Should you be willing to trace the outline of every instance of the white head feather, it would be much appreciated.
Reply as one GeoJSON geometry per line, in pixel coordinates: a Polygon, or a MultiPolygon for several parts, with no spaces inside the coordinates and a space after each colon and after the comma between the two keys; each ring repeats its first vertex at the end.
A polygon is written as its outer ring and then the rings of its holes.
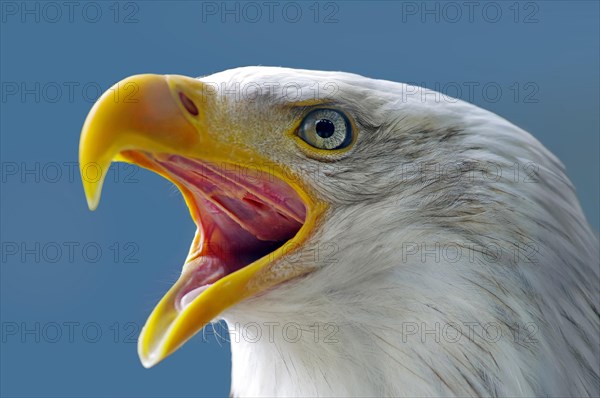
{"type": "MultiPolygon", "coordinates": [[[[232,335],[233,369],[233,396],[599,396],[599,276],[598,241],[587,224],[562,164],[532,136],[499,116],[472,105],[421,88],[344,73],[247,66],[201,78],[215,87],[224,113],[247,128],[263,128],[289,122],[289,116],[272,110],[280,104],[326,96],[358,122],[358,140],[349,154],[327,164],[299,153],[296,158],[279,159],[305,172],[316,194],[332,204],[323,223],[292,261],[317,267],[317,271],[241,303],[225,312],[224,317],[238,335],[232,335]],[[258,325],[261,335],[253,337],[258,325]]],[[[290,259],[282,258],[280,266],[283,271],[290,259]]]]}

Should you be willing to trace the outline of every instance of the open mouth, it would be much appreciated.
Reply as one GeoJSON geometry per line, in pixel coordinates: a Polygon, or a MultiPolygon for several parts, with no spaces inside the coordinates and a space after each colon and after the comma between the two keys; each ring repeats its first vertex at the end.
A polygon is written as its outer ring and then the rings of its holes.
{"type": "Polygon", "coordinates": [[[153,154],[135,151],[123,151],[122,156],[164,176],[174,183],[182,191],[197,229],[182,272],[186,274],[186,280],[175,297],[174,304],[178,312],[182,311],[215,282],[274,252],[295,236],[303,225],[306,217],[306,207],[299,195],[289,185],[265,171],[254,170],[238,164],[217,164],[173,154],[153,154]]]}
{"type": "Polygon", "coordinates": [[[112,161],[126,161],[151,170],[173,182],[182,193],[197,229],[180,277],[154,308],[140,334],[138,342],[138,353],[144,366],[151,367],[175,351],[206,325],[232,306],[248,298],[263,294],[282,283],[314,271],[316,267],[293,259],[287,254],[301,250],[321,224],[328,205],[313,194],[309,184],[294,173],[289,174],[288,163],[272,160],[264,147],[257,144],[250,134],[232,125],[229,137],[212,132],[224,126],[213,126],[212,112],[220,107],[206,93],[208,88],[201,81],[183,76],[146,74],[132,76],[118,83],[95,103],[85,121],[80,138],[79,158],[85,195],[90,210],[97,209],[104,179],[112,161]],[[100,172],[100,178],[88,178],[85,167],[93,163],[100,172]],[[127,102],[114,99],[127,97],[127,87],[136,89],[135,99],[127,102]]]}

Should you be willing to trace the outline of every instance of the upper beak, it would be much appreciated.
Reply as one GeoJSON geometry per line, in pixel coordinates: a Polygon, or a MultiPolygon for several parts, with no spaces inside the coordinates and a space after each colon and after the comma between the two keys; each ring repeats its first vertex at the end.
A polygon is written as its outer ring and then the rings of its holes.
{"type": "MultiPolygon", "coordinates": [[[[243,163],[256,160],[257,155],[223,140],[214,138],[208,131],[205,120],[205,106],[210,91],[198,80],[184,76],[143,74],[129,77],[116,84],[102,95],[88,114],[81,133],[79,153],[80,171],[89,208],[95,210],[99,202],[103,182],[112,161],[120,161],[133,162],[146,167],[150,166],[139,157],[128,156],[126,151],[131,150],[159,153],[172,153],[211,160],[220,161],[225,152],[231,161],[243,163]]],[[[152,167],[148,168],[168,178],[162,171],[152,167]]]]}
{"type": "MultiPolygon", "coordinates": [[[[90,209],[95,209],[98,205],[103,181],[113,160],[121,160],[135,163],[152,170],[172,180],[166,172],[146,157],[143,153],[159,153],[176,154],[211,161],[223,161],[260,164],[261,157],[247,149],[232,145],[226,138],[212,136],[205,120],[206,104],[205,88],[200,81],[183,76],[139,75],[122,80],[101,96],[88,115],[82,130],[80,144],[80,166],[85,193],[90,209]]],[[[189,277],[185,266],[179,279],[153,311],[141,333],[138,345],[138,353],[144,366],[151,367],[174,351],[226,308],[242,300],[294,276],[288,273],[284,278],[269,272],[269,265],[284,254],[284,248],[280,249],[215,282],[190,304],[181,311],[176,310],[175,302],[179,291],[189,277]]],[[[295,237],[295,243],[301,243],[305,238],[304,228],[312,225],[324,208],[313,201],[295,181],[288,181],[307,205],[306,222],[295,237]]],[[[195,211],[186,188],[173,181],[181,190],[191,212],[195,211]]],[[[288,180],[283,173],[281,179],[288,180]]]]}
{"type": "MultiPolygon", "coordinates": [[[[104,179],[114,158],[123,151],[130,149],[165,152],[169,153],[178,152],[183,149],[196,146],[199,139],[198,133],[190,121],[186,119],[179,104],[174,99],[166,76],[148,75],[132,76],[118,83],[103,94],[93,107],[88,116],[83,127],[80,143],[80,168],[85,192],[89,208],[93,211],[98,205],[104,179]]],[[[195,80],[190,79],[190,83],[199,85],[195,80]]]]}

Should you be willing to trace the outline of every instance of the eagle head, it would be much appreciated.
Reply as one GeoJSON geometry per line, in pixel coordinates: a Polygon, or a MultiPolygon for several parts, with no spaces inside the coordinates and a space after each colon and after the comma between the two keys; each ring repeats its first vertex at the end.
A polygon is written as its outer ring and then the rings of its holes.
{"type": "Polygon", "coordinates": [[[154,309],[140,335],[138,349],[143,366],[150,367],[165,358],[211,321],[225,318],[232,333],[232,394],[238,396],[439,396],[485,396],[599,395],[599,298],[598,241],[587,224],[561,162],[529,134],[501,117],[475,106],[422,88],[345,73],[266,67],[243,67],[195,79],[176,75],[136,75],[121,81],[99,99],[85,120],[80,143],[80,165],[89,208],[97,208],[103,180],[112,161],[136,163],[169,179],[181,191],[197,229],[179,279],[154,309]]]}

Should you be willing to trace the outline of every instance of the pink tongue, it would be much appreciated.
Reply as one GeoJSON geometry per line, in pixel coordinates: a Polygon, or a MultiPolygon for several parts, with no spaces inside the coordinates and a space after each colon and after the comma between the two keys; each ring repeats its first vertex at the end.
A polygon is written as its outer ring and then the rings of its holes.
{"type": "Polygon", "coordinates": [[[185,266],[191,270],[187,282],[186,286],[180,293],[177,302],[178,310],[181,311],[188,305],[201,293],[213,283],[225,276],[228,272],[222,260],[214,256],[206,255],[193,260],[185,266]]]}
{"type": "Polygon", "coordinates": [[[189,292],[182,297],[180,301],[181,310],[185,309],[191,302],[210,286],[210,284],[209,284],[202,286],[195,289],[189,292]]]}

